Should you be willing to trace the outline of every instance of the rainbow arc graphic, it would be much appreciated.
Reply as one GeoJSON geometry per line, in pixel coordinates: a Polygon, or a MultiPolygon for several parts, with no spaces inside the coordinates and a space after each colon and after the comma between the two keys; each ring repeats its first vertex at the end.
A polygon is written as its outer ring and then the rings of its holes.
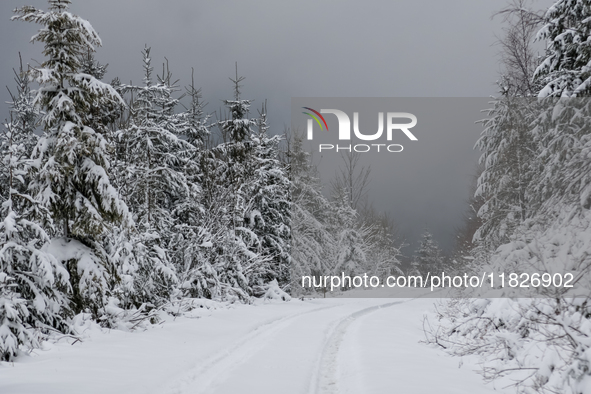
{"type": "Polygon", "coordinates": [[[322,131],[323,129],[322,123],[319,120],[321,119],[325,126],[327,131],[328,131],[328,127],[326,122],[323,116],[317,111],[311,108],[307,107],[301,107],[303,108],[312,112],[313,112],[313,114],[308,112],[301,112],[304,114],[311,116],[319,125],[322,131]]]}

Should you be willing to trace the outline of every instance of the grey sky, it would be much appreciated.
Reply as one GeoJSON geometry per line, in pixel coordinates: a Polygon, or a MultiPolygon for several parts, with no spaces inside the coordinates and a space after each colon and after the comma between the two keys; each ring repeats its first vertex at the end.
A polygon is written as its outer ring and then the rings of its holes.
{"type": "MultiPolygon", "coordinates": [[[[104,0],[74,0],[70,11],[90,21],[102,38],[103,44],[96,57],[101,63],[109,63],[108,81],[117,75],[123,81],[141,82],[142,74],[141,51],[145,44],[152,47],[153,64],[158,68],[167,56],[174,76],[183,84],[189,82],[191,67],[195,67],[195,82],[201,88],[210,112],[219,110],[222,99],[231,97],[232,87],[228,77],[234,76],[234,62],[238,62],[239,73],[246,77],[242,97],[255,99],[253,111],[267,98],[270,123],[274,131],[279,132],[290,123],[290,97],[487,97],[496,92],[495,83],[499,70],[495,34],[501,34],[501,19],[490,17],[506,3],[498,0],[439,0],[287,1],[104,0]]],[[[47,10],[47,2],[39,0],[3,0],[0,4],[1,85],[13,87],[11,69],[18,65],[18,52],[22,51],[24,62],[42,61],[41,45],[28,43],[38,25],[9,21],[13,9],[29,3],[47,10]]],[[[463,187],[455,186],[440,192],[455,212],[463,207],[456,202],[466,200],[471,172],[475,165],[475,153],[464,147],[453,154],[456,158],[447,171],[462,171],[466,181],[463,187]]],[[[400,224],[402,228],[425,227],[424,219],[409,213],[422,211],[422,206],[432,206],[432,200],[418,199],[400,224]]],[[[449,233],[457,223],[449,223],[449,230],[439,225],[435,238],[449,247],[449,233]]],[[[429,168],[408,168],[418,177],[429,168]]],[[[481,128],[474,126],[473,142],[465,145],[472,147],[481,128]]],[[[3,88],[0,98],[5,102],[9,97],[3,88]]]]}

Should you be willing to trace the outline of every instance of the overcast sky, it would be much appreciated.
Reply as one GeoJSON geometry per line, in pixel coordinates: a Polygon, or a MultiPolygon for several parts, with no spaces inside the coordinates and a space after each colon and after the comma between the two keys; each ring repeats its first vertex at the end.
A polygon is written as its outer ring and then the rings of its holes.
{"type": "MultiPolygon", "coordinates": [[[[146,44],[151,47],[156,71],[166,55],[174,76],[183,84],[190,81],[191,67],[195,68],[195,82],[201,88],[210,112],[219,110],[222,99],[231,98],[232,86],[228,78],[234,75],[235,61],[240,75],[245,76],[243,98],[254,99],[256,108],[267,98],[270,124],[277,133],[290,123],[290,97],[487,97],[496,93],[495,85],[499,72],[497,37],[502,34],[502,20],[490,17],[506,4],[502,0],[442,0],[291,1],[99,0],[74,0],[70,11],[90,21],[101,37],[104,46],[98,50],[97,59],[109,65],[106,81],[118,76],[122,81],[140,83],[142,76],[142,50],[146,44]]],[[[29,39],[39,28],[33,24],[9,21],[13,8],[31,4],[47,10],[47,2],[38,0],[1,0],[0,5],[0,49],[1,85],[13,87],[11,69],[17,67],[19,50],[26,62],[43,61],[40,43],[30,44],[29,39]]],[[[448,200],[459,220],[462,207],[456,202],[466,200],[472,171],[478,155],[469,148],[463,149],[447,170],[451,177],[461,168],[464,185],[445,190],[433,189],[432,196],[448,200]]],[[[404,214],[400,226],[415,234],[428,223],[420,212],[434,201],[418,198],[410,212],[417,212],[416,216],[404,214]]],[[[435,238],[447,248],[451,246],[449,234],[459,222],[441,218],[434,231],[435,238]]],[[[412,166],[405,170],[416,175],[428,170],[412,166]]],[[[474,126],[473,142],[463,144],[471,147],[478,137],[481,128],[474,126]]],[[[391,209],[394,214],[402,209],[393,201],[391,209]]],[[[0,99],[7,101],[9,96],[3,88],[0,99]]],[[[551,2],[546,0],[537,2],[541,7],[551,2]]]]}

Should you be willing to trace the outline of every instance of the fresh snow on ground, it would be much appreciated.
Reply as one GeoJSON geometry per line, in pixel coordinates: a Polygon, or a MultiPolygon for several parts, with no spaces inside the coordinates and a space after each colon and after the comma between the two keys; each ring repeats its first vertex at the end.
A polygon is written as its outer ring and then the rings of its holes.
{"type": "Polygon", "coordinates": [[[227,308],[201,309],[193,312],[191,317],[168,318],[162,323],[141,332],[126,332],[115,330],[102,330],[90,324],[83,343],[65,338],[12,363],[0,362],[0,394],[117,394],[121,394],[276,393],[403,393],[407,394],[436,393],[473,394],[500,393],[482,381],[473,362],[447,356],[438,349],[423,344],[423,315],[432,313],[435,299],[347,298],[328,298],[284,301],[261,301],[254,305],[233,305],[227,308]]]}

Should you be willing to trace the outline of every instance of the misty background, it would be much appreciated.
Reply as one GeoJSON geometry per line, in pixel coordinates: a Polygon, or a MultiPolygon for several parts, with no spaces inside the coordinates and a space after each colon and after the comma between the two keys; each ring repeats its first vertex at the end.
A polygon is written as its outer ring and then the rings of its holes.
{"type": "MultiPolygon", "coordinates": [[[[180,86],[190,83],[192,67],[195,71],[195,84],[202,89],[209,113],[222,109],[222,100],[232,98],[232,84],[228,78],[234,76],[237,61],[239,74],[245,77],[242,99],[254,99],[252,113],[267,99],[271,133],[281,133],[290,123],[291,97],[488,97],[497,91],[495,82],[500,71],[497,41],[502,34],[502,17],[490,18],[506,4],[499,0],[399,1],[306,1],[290,2],[264,1],[220,1],[212,2],[144,0],[102,1],[74,0],[69,11],[90,21],[102,39],[103,47],[97,49],[96,60],[109,65],[106,82],[118,76],[122,82],[140,83],[142,76],[142,48],[151,46],[155,73],[167,57],[174,77],[179,79],[180,86]]],[[[380,210],[389,210],[410,246],[403,251],[410,255],[423,229],[428,226],[441,247],[448,250],[453,246],[453,232],[461,223],[479,154],[472,149],[482,128],[474,124],[472,128],[446,128],[438,137],[445,141],[445,149],[432,149],[415,155],[416,163],[400,159],[395,171],[400,175],[389,184],[374,185],[377,194],[369,196],[380,210]],[[392,185],[406,193],[405,198],[387,198],[392,185]]],[[[38,25],[9,21],[14,8],[29,4],[47,10],[47,2],[39,0],[3,0],[0,4],[1,85],[15,89],[10,70],[18,67],[18,52],[22,54],[24,64],[44,61],[40,45],[28,42],[37,31],[38,25]]],[[[480,99],[475,101],[465,100],[475,112],[466,124],[483,117],[479,112],[486,100],[480,99]]],[[[0,98],[4,103],[10,99],[6,89],[1,89],[0,98]]],[[[539,9],[549,5],[550,1],[539,1],[533,5],[539,9]]],[[[374,174],[380,171],[377,165],[373,165],[374,174]]],[[[4,118],[9,114],[5,105],[4,118]]]]}

